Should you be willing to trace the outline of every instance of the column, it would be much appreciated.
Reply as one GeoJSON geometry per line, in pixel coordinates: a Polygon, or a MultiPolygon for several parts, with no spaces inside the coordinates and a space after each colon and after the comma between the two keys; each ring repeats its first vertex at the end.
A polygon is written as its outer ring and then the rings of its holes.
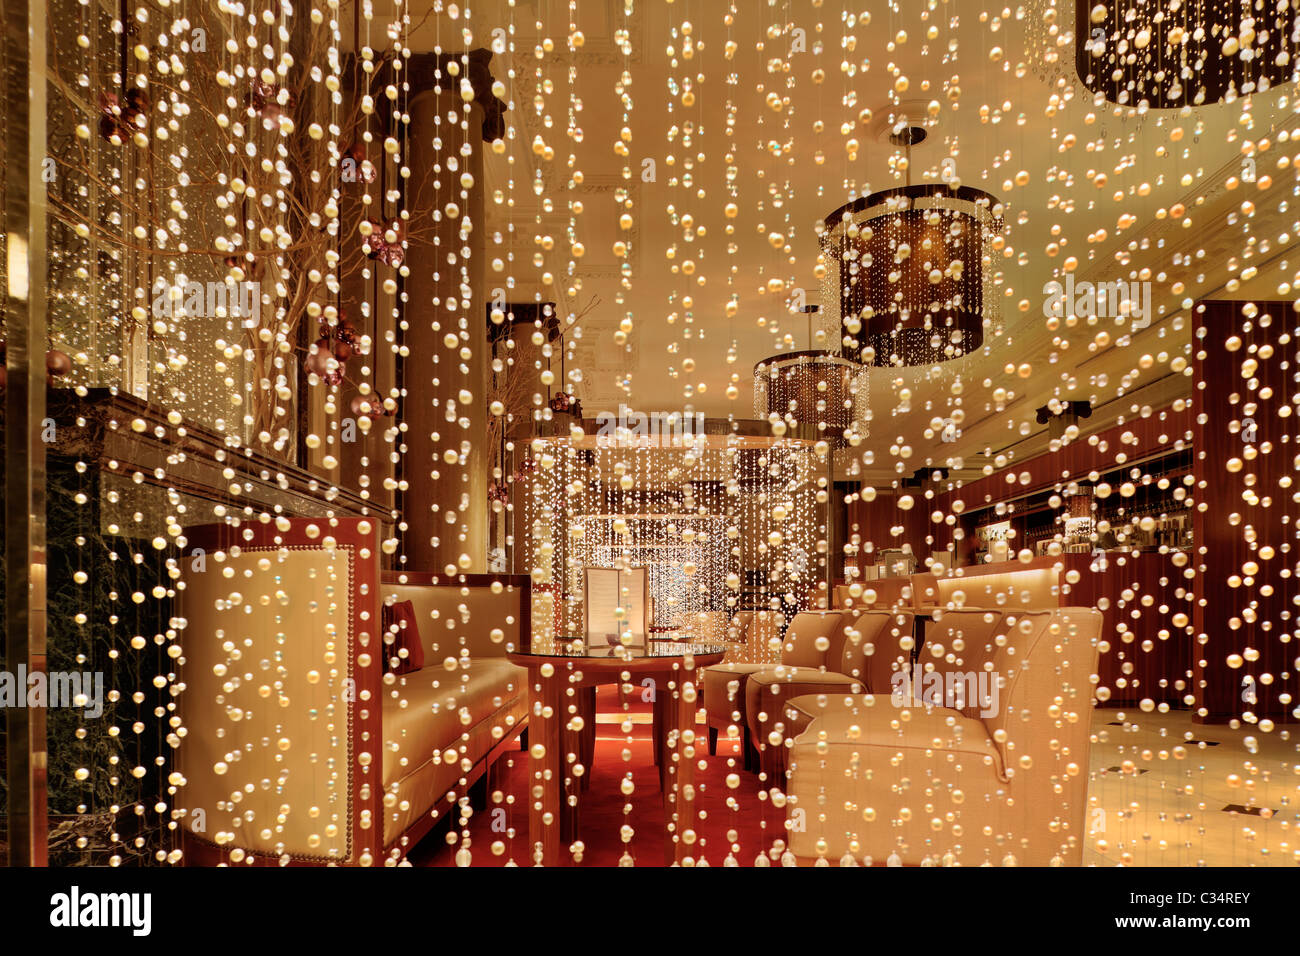
{"type": "Polygon", "coordinates": [[[421,56],[411,58],[408,208],[413,211],[407,234],[410,271],[404,294],[408,356],[404,359],[402,420],[408,424],[403,469],[406,568],[446,573],[487,570],[490,452],[486,442],[489,353],[486,328],[487,298],[484,277],[486,242],[483,142],[501,136],[503,105],[490,94],[489,51],[421,56]],[[469,81],[472,99],[462,95],[462,78],[469,81]]]}

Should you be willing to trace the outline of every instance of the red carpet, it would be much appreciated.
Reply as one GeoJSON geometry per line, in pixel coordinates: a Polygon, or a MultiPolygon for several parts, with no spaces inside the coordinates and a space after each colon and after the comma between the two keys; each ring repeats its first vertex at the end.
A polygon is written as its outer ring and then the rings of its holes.
{"type": "MultiPolygon", "coordinates": [[[[590,788],[580,795],[578,840],[585,846],[578,866],[616,866],[626,850],[637,866],[665,866],[665,811],[652,751],[649,722],[634,724],[629,745],[619,729],[622,710],[615,686],[598,688],[597,716],[613,723],[600,722],[590,788]],[[636,790],[626,798],[620,790],[620,781],[630,772],[636,790]],[[626,846],[619,835],[625,823],[634,829],[633,839],[626,846]],[[630,760],[622,759],[625,746],[630,752],[630,760]]],[[[739,745],[719,738],[717,757],[708,756],[704,724],[697,725],[699,735],[696,808],[706,814],[695,826],[701,838],[700,853],[710,866],[720,866],[731,851],[741,866],[752,866],[756,856],[784,836],[785,813],[759,797],[760,783],[757,774],[744,772],[739,745]],[[732,791],[725,784],[729,773],[739,775],[739,786],[732,791]],[[728,797],[734,797],[735,808],[727,807],[728,797]]],[[[460,826],[449,831],[455,842],[447,844],[447,828],[438,829],[411,852],[410,859],[416,865],[453,866],[458,852],[468,848],[471,866],[532,865],[526,792],[527,754],[515,751],[502,759],[502,801],[475,810],[470,820],[467,840],[460,826]],[[500,843],[500,854],[493,852],[494,843],[500,843]]],[[[626,713],[649,715],[651,705],[630,699],[626,713]]]]}

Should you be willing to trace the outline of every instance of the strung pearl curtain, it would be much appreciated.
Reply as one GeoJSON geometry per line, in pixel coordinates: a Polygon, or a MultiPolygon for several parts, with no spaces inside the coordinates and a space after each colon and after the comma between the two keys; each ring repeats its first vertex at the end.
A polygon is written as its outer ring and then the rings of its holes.
{"type": "Polygon", "coordinates": [[[995,197],[967,186],[924,184],[885,190],[850,203],[830,214],[822,225],[820,242],[827,255],[832,287],[838,286],[837,314],[844,331],[845,354],[871,366],[904,366],[925,365],[959,358],[980,348],[997,312],[989,275],[988,245],[1002,230],[1002,206],[995,197]]]}

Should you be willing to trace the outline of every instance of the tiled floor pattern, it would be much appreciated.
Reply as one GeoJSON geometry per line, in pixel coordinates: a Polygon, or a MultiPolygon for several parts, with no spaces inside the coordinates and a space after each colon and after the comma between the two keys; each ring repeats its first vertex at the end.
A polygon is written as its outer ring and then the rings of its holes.
{"type": "Polygon", "coordinates": [[[1104,710],[1094,713],[1088,837],[1084,865],[1187,866],[1300,866],[1300,727],[1282,725],[1267,734],[1251,727],[1195,724],[1188,712],[1147,713],[1104,710]]]}

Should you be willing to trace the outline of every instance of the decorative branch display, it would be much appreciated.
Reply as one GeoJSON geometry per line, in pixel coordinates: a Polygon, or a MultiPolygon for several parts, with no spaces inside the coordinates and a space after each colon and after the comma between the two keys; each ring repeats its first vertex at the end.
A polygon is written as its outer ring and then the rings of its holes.
{"type": "Polygon", "coordinates": [[[344,55],[337,25],[291,30],[268,23],[259,30],[284,45],[278,62],[251,74],[230,53],[242,36],[226,13],[199,7],[152,53],[140,25],[128,25],[120,47],[56,45],[53,71],[56,96],[51,135],[64,141],[50,156],[52,228],[60,242],[51,277],[63,300],[94,302],[89,317],[75,309],[54,320],[55,335],[73,345],[74,380],[155,393],[267,451],[295,459],[299,402],[318,381],[335,390],[346,381],[391,415],[393,399],[373,393],[374,324],[368,315],[360,327],[347,319],[343,301],[358,281],[393,285],[404,273],[406,247],[432,231],[430,195],[414,195],[391,167],[406,134],[375,111],[374,92],[398,54],[344,55]],[[184,387],[196,373],[191,362],[208,359],[241,384],[238,402],[197,406],[184,387]],[[147,86],[122,86],[131,62],[155,63],[147,86]],[[91,289],[107,280],[122,291],[114,301],[91,289]],[[383,182],[385,194],[374,197],[370,188],[383,182]],[[360,359],[349,376],[348,359],[360,359]]]}

